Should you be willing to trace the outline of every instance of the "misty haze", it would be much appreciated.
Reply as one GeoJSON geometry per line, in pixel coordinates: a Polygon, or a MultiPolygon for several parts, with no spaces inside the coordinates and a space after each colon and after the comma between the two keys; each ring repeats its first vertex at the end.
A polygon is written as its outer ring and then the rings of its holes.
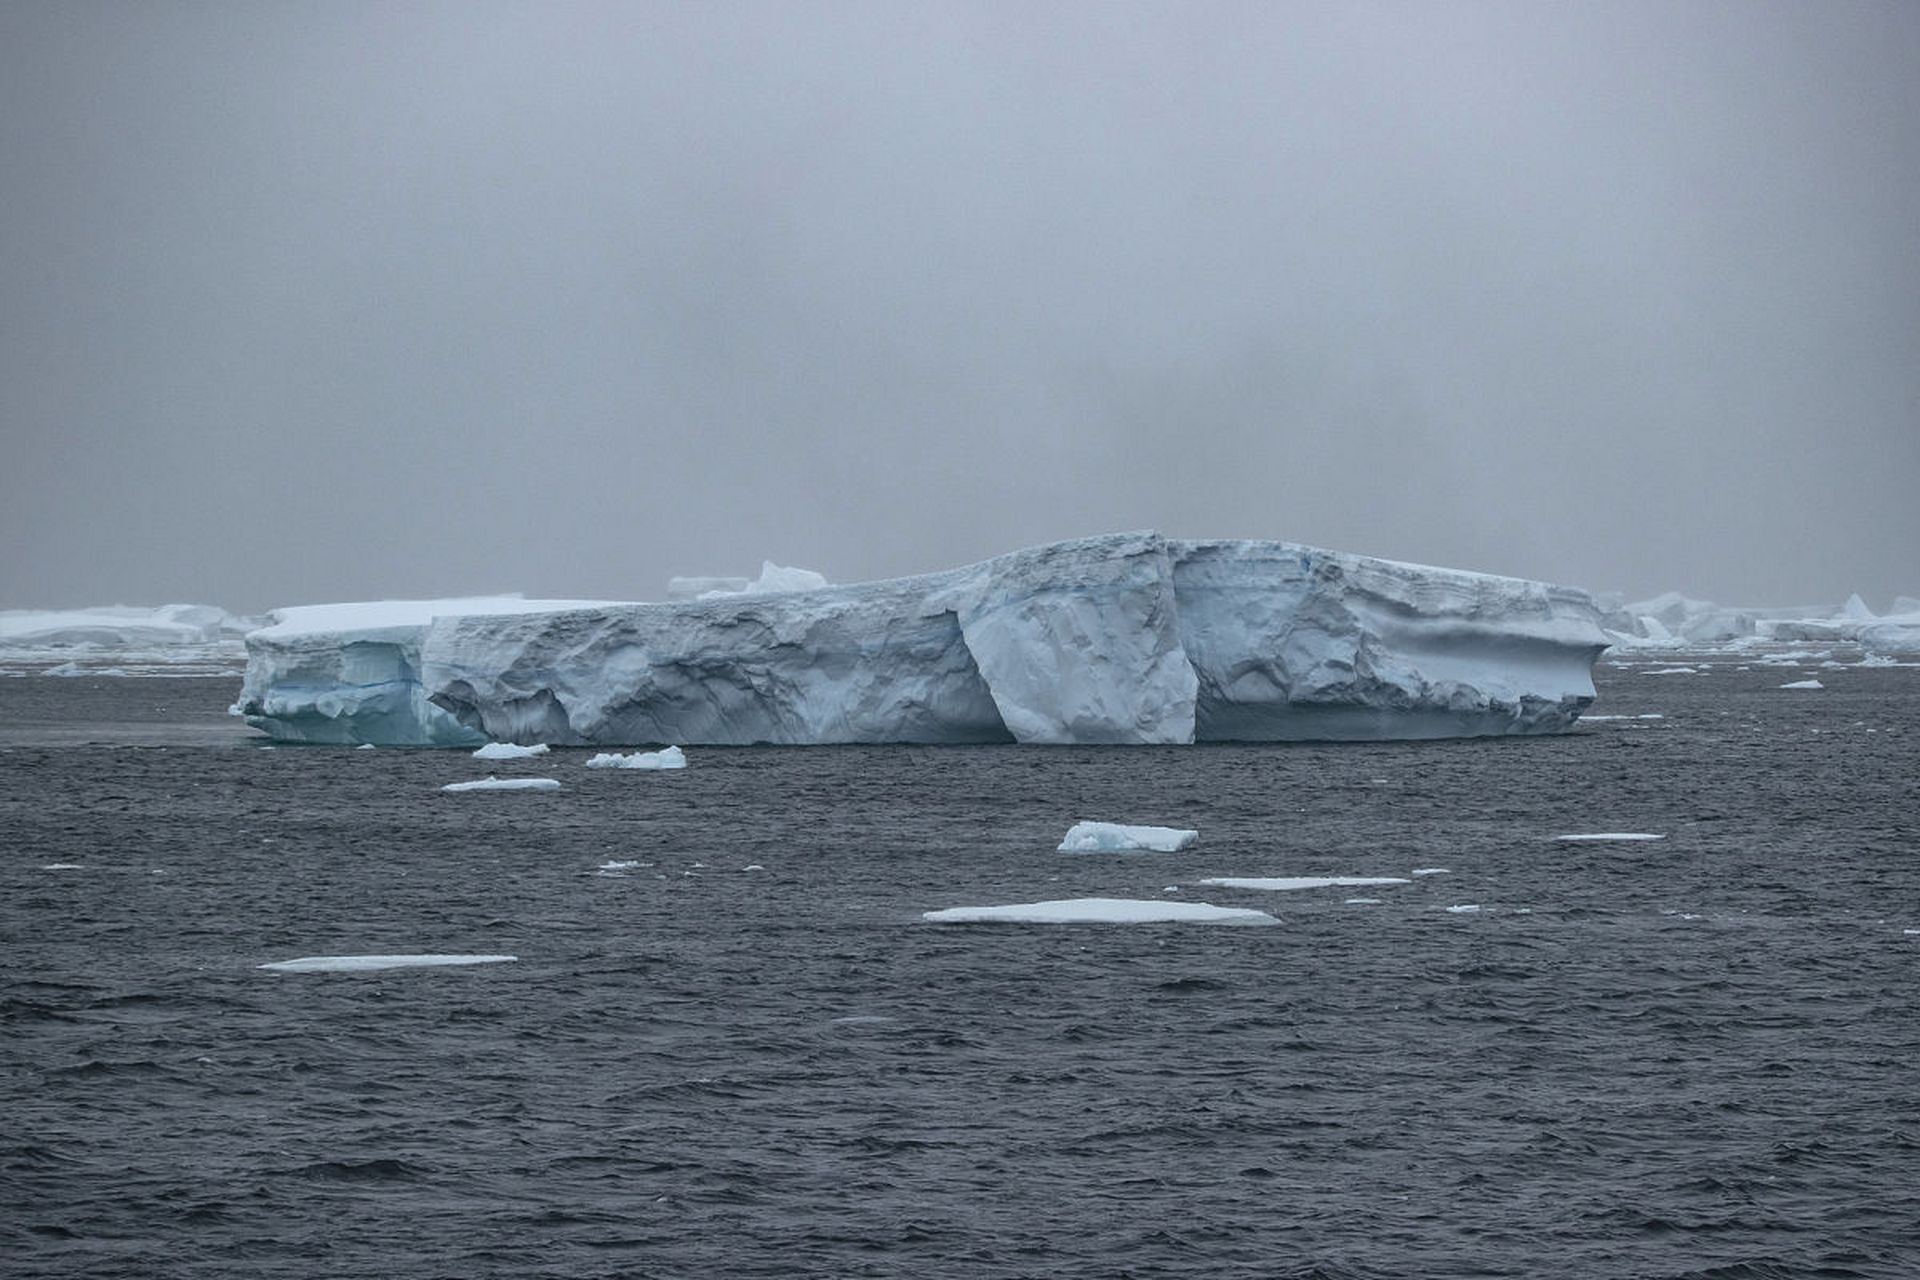
{"type": "Polygon", "coordinates": [[[541,596],[659,600],[670,574],[752,574],[766,556],[849,581],[945,568],[1054,539],[1145,527],[1184,537],[1266,537],[1644,596],[1670,588],[1737,604],[1803,604],[1919,593],[1920,361],[1920,12],[1907,5],[1330,6],[664,5],[11,5],[0,8],[0,410],[9,456],[0,476],[0,605],[19,608],[198,600],[245,612],[312,601],[519,591],[541,596]]]}

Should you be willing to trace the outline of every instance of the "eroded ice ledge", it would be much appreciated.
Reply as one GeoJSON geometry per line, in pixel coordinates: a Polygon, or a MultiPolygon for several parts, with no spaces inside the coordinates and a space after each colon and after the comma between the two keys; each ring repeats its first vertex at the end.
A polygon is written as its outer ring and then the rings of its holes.
{"type": "Polygon", "coordinates": [[[253,725],[283,740],[473,746],[489,740],[579,745],[920,742],[1163,743],[1221,740],[1430,738],[1561,731],[1592,701],[1591,665],[1606,643],[1593,602],[1583,591],[1515,579],[1393,562],[1278,542],[1170,540],[1148,531],[1048,544],[946,572],[879,582],[650,604],[514,601],[417,602],[402,614],[339,615],[340,605],[281,612],[277,625],[252,633],[240,710],[253,725]]]}

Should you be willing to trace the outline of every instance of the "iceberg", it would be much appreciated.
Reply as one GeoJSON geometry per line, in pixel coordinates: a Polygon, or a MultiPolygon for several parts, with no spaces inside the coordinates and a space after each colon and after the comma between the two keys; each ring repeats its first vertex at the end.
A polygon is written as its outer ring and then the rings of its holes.
{"type": "Polygon", "coordinates": [[[252,725],[281,740],[475,746],[490,741],[566,745],[891,743],[1174,744],[1202,741],[1429,738],[1560,732],[1593,700],[1592,664],[1607,643],[1593,599],[1578,589],[1272,542],[1178,540],[1138,531],[1048,544],[945,572],[869,583],[784,589],[769,565],[759,589],[651,604],[486,599],[278,610],[272,625],[248,636],[248,674],[238,707],[252,725]]]}
{"type": "Polygon", "coordinates": [[[237,709],[250,725],[281,741],[344,745],[364,744],[478,747],[489,743],[490,735],[465,726],[432,703],[421,681],[421,650],[429,627],[436,618],[599,606],[606,602],[539,600],[505,596],[300,606],[270,611],[267,625],[246,634],[247,669],[237,709]]]}

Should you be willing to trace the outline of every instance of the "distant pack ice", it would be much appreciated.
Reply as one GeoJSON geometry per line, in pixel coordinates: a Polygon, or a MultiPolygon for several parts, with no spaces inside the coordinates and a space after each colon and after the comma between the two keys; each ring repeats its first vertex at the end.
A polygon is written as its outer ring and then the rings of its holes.
{"type": "Polygon", "coordinates": [[[721,594],[657,604],[484,600],[293,608],[248,637],[248,673],[239,706],[249,723],[279,739],[318,742],[476,746],[489,740],[560,745],[906,743],[1160,744],[1217,741],[1431,738],[1544,733],[1566,729],[1593,699],[1592,664],[1606,643],[1593,600],[1579,589],[1262,541],[1177,541],[1143,531],[1048,544],[946,572],[863,584],[721,594]]]}

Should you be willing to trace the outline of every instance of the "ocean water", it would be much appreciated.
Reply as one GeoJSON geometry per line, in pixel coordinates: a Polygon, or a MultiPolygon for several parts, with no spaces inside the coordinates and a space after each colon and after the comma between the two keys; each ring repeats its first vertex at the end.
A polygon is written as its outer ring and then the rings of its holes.
{"type": "Polygon", "coordinates": [[[0,1273],[10,1277],[1888,1277],[1920,1272],[1920,669],[1752,667],[1712,658],[1689,676],[1603,665],[1598,713],[1620,716],[1550,740],[1156,749],[930,748],[690,749],[682,772],[586,770],[587,751],[486,763],[457,752],[263,747],[223,714],[232,680],[0,679],[0,1273]],[[1271,911],[1279,927],[932,925],[924,910],[1088,896],[1199,901],[1271,911]],[[1081,818],[1198,828],[1199,844],[1179,854],[1061,855],[1053,846],[1081,818]],[[257,966],[311,955],[508,954],[517,960],[467,967],[286,974],[257,966]],[[1401,876],[1407,884],[1276,892],[1197,886],[1204,876],[1401,876]],[[558,778],[559,791],[443,794],[440,785],[487,776],[558,778]],[[1660,841],[1572,843],[1557,834],[1660,833],[1660,841]],[[1811,673],[1825,690],[1778,689],[1811,673]]]}

